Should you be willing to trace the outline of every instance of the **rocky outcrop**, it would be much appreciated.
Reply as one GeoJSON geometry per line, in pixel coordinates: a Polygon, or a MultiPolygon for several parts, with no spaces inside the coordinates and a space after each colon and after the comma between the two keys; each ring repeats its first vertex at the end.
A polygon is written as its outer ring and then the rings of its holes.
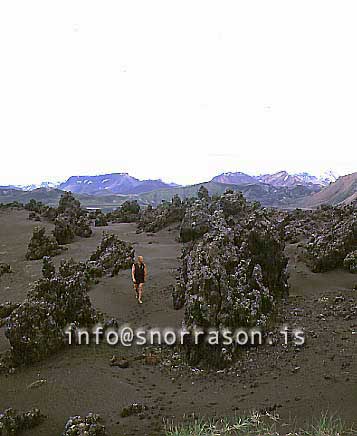
{"type": "Polygon", "coordinates": [[[121,206],[112,212],[107,214],[107,219],[112,222],[123,223],[138,222],[140,218],[140,212],[141,208],[136,200],[129,200],[124,202],[121,206]]]}
{"type": "Polygon", "coordinates": [[[101,227],[109,225],[108,224],[107,216],[102,213],[99,214],[97,214],[97,216],[95,218],[95,227],[101,227]]]}
{"type": "Polygon", "coordinates": [[[5,334],[11,344],[11,354],[7,365],[28,364],[39,361],[61,349],[68,341],[64,329],[69,325],[76,327],[83,326],[88,327],[104,318],[92,308],[88,293],[89,286],[104,274],[117,275],[120,269],[131,267],[134,257],[133,247],[128,243],[119,239],[114,235],[104,233],[101,244],[87,262],[76,262],[72,259],[62,260],[57,273],[50,256],[43,257],[43,278],[35,282],[30,289],[24,302],[16,306],[9,305],[0,308],[1,319],[5,318],[6,329],[5,334]]]}
{"type": "Polygon", "coordinates": [[[205,233],[209,231],[210,227],[210,220],[211,216],[207,212],[202,206],[202,202],[196,201],[192,206],[188,208],[184,216],[180,226],[180,238],[181,242],[185,242],[194,241],[202,237],[205,233]]]}
{"type": "MultiPolygon", "coordinates": [[[[284,254],[284,237],[277,222],[272,218],[267,210],[262,209],[256,204],[248,204],[240,194],[229,191],[219,198],[209,201],[205,198],[194,203],[187,211],[181,227],[181,238],[186,241],[191,241],[183,250],[181,259],[182,263],[174,292],[174,307],[178,308],[183,305],[185,309],[184,324],[187,329],[201,328],[207,331],[211,328],[219,330],[225,328],[235,329],[241,327],[265,326],[277,300],[287,294],[288,290],[286,269],[287,259],[284,254]]],[[[234,347],[223,347],[220,343],[214,348],[203,341],[197,346],[187,345],[187,354],[191,363],[203,362],[215,365],[222,365],[233,357],[234,347]]]]}
{"type": "Polygon", "coordinates": [[[53,234],[58,243],[62,245],[71,243],[74,239],[75,237],[75,233],[73,221],[68,217],[64,216],[58,216],[55,220],[55,228],[53,232],[53,234]]]}
{"type": "Polygon", "coordinates": [[[90,262],[89,267],[110,275],[113,276],[117,275],[120,269],[130,268],[134,260],[134,249],[130,243],[120,240],[116,235],[110,234],[104,232],[101,243],[96,250],[90,257],[90,262]]]}
{"type": "Polygon", "coordinates": [[[34,212],[30,212],[28,218],[31,221],[35,221],[39,222],[41,221],[41,217],[37,214],[34,212]]]}
{"type": "Polygon", "coordinates": [[[51,257],[49,256],[44,256],[43,259],[42,274],[44,278],[48,279],[52,278],[55,274],[56,270],[51,257]]]}
{"type": "Polygon", "coordinates": [[[57,216],[55,220],[55,228],[53,232],[56,239],[59,244],[68,244],[74,240],[75,236],[84,237],[90,237],[92,233],[90,222],[85,212],[81,209],[79,201],[69,192],[66,192],[61,196],[57,210],[57,216]]]}
{"type": "Polygon", "coordinates": [[[149,205],[146,209],[142,211],[138,225],[138,229],[143,231],[150,232],[156,232],[166,227],[171,224],[181,222],[185,214],[187,203],[188,201],[182,202],[178,195],[175,195],[170,202],[164,201],[158,207],[154,208],[149,205]]]}
{"type": "Polygon", "coordinates": [[[20,306],[13,310],[7,319],[5,334],[11,344],[11,355],[14,365],[31,363],[39,361],[63,347],[65,343],[65,335],[64,330],[66,326],[72,323],[89,327],[95,320],[96,314],[92,307],[87,293],[88,289],[88,280],[84,273],[79,268],[71,275],[66,276],[62,271],[67,269],[62,265],[62,269],[56,274],[52,273],[34,283],[25,300],[20,306]]]}
{"type": "Polygon", "coordinates": [[[305,256],[308,264],[313,272],[322,272],[346,266],[349,270],[349,262],[347,255],[357,249],[357,212],[354,204],[350,206],[325,208],[321,210],[326,216],[327,213],[329,219],[321,223],[319,220],[319,210],[316,214],[313,229],[305,246],[305,256]],[[348,261],[344,262],[346,258],[346,256],[348,261]]]}
{"type": "Polygon", "coordinates": [[[1,304],[0,305],[0,327],[2,327],[6,322],[6,318],[10,316],[11,313],[21,305],[17,303],[7,302],[6,302],[1,304]]]}
{"type": "Polygon", "coordinates": [[[31,429],[39,425],[44,421],[46,417],[41,413],[39,409],[33,409],[27,412],[23,413],[19,413],[15,410],[10,408],[1,413],[0,411],[0,436],[4,436],[17,435],[24,431],[31,429]]]}
{"type": "Polygon", "coordinates": [[[50,235],[46,235],[46,229],[43,227],[34,227],[33,234],[28,245],[28,249],[26,255],[26,260],[36,260],[41,259],[45,256],[54,256],[58,254],[61,250],[59,245],[57,241],[54,236],[50,235]]]}
{"type": "Polygon", "coordinates": [[[39,215],[40,215],[48,208],[43,203],[34,199],[32,199],[26,204],[25,204],[24,208],[29,211],[33,212],[39,215]]]}
{"type": "Polygon", "coordinates": [[[349,271],[356,274],[357,272],[357,250],[354,250],[347,255],[344,260],[344,267],[349,271]]]}

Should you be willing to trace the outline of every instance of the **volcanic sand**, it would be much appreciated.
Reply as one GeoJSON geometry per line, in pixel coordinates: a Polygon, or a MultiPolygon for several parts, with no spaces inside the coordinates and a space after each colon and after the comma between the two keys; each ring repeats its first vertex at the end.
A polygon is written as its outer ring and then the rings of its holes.
{"type": "MultiPolygon", "coordinates": [[[[274,410],[281,416],[281,422],[294,421],[298,427],[309,423],[327,411],[338,415],[349,423],[356,424],[357,386],[356,346],[357,328],[357,291],[352,290],[356,277],[344,271],[334,271],[322,274],[311,273],[298,257],[298,248],[296,244],[287,247],[291,287],[289,299],[279,305],[277,327],[283,324],[305,328],[306,346],[299,348],[280,344],[273,346],[262,346],[243,350],[239,364],[228,372],[200,370],[183,365],[174,350],[165,350],[160,365],[147,365],[140,357],[144,350],[139,347],[111,347],[107,345],[71,346],[42,362],[26,368],[20,368],[12,375],[0,375],[0,411],[10,407],[23,411],[36,407],[47,415],[47,420],[40,426],[25,434],[39,436],[60,435],[69,416],[99,413],[104,419],[109,436],[161,434],[163,420],[180,422],[193,414],[200,416],[220,416],[249,413],[253,410],[274,410]],[[143,403],[150,409],[141,416],[120,417],[120,410],[132,403],[143,403]],[[130,362],[129,368],[123,369],[108,365],[113,355],[128,358],[130,362]],[[28,385],[39,379],[46,379],[46,383],[31,390],[28,385]]],[[[154,234],[136,233],[136,224],[115,224],[102,228],[93,228],[94,234],[89,239],[79,238],[67,246],[68,250],[54,258],[56,266],[62,258],[87,259],[99,243],[103,230],[116,234],[122,239],[133,243],[137,255],[143,255],[150,274],[144,290],[144,305],[138,305],[134,297],[129,270],[121,271],[117,277],[103,279],[90,290],[90,297],[94,306],[108,315],[134,327],[180,327],[184,313],[173,309],[169,286],[174,284],[181,246],[176,240],[178,233],[174,227],[154,234]]],[[[26,248],[34,226],[39,224],[28,220],[28,211],[0,211],[0,262],[10,263],[15,273],[0,277],[0,303],[7,301],[20,302],[24,299],[30,283],[41,276],[42,261],[25,261],[26,248]]],[[[7,350],[9,346],[2,327],[0,331],[0,352],[7,350]]],[[[49,223],[41,223],[50,231],[54,226],[49,223]]]]}

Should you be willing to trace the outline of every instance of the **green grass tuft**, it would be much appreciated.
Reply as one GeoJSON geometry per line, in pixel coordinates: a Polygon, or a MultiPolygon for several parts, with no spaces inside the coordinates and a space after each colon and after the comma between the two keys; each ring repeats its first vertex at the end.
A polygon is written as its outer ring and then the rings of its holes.
{"type": "Polygon", "coordinates": [[[299,430],[288,433],[277,431],[279,420],[278,415],[254,413],[252,416],[244,418],[240,417],[229,419],[210,420],[196,419],[192,422],[181,425],[167,424],[165,430],[164,436],[357,436],[356,430],[346,428],[341,420],[324,415],[314,424],[307,429],[299,430]]]}

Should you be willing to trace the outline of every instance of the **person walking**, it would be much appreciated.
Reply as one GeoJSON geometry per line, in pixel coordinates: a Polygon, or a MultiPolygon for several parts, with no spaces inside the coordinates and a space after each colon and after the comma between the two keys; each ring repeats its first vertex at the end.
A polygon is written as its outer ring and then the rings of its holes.
{"type": "Polygon", "coordinates": [[[140,304],[144,303],[142,301],[143,287],[147,277],[147,268],[144,262],[144,260],[142,256],[138,256],[137,260],[138,261],[133,264],[132,269],[132,278],[134,285],[135,294],[139,304],[140,304]]]}

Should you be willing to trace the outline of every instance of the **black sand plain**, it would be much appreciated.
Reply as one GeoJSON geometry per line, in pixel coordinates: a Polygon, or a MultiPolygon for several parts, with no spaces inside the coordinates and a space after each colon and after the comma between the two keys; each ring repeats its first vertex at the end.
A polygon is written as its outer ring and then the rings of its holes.
{"type": "MultiPolygon", "coordinates": [[[[282,423],[292,422],[300,428],[326,412],[337,415],[350,424],[357,424],[357,367],[356,363],[357,317],[357,291],[353,291],[355,276],[345,271],[337,270],[326,273],[313,273],[299,260],[297,243],[286,247],[289,258],[290,297],[279,305],[276,326],[286,325],[304,327],[307,344],[302,348],[266,345],[242,351],[241,359],[234,368],[224,371],[210,371],[187,367],[174,349],[153,350],[158,356],[158,365],[150,365],[142,358],[143,350],[139,347],[113,347],[103,344],[96,346],[72,346],[40,363],[17,369],[14,374],[0,375],[0,411],[11,407],[23,412],[37,406],[47,417],[46,422],[25,434],[39,436],[60,435],[69,416],[97,413],[103,417],[109,435],[160,435],[165,421],[182,422],[194,415],[207,417],[245,414],[254,410],[278,412],[282,423]],[[141,416],[120,417],[121,409],[132,403],[144,403],[149,409],[141,416]],[[114,355],[129,359],[130,365],[124,369],[110,366],[110,358],[114,355]],[[28,387],[39,378],[47,382],[34,389],[28,387]]],[[[134,297],[129,270],[121,271],[117,277],[103,279],[91,289],[90,296],[93,306],[110,316],[136,327],[165,327],[180,328],[184,311],[174,311],[169,286],[175,282],[181,246],[177,241],[177,230],[174,226],[154,234],[136,233],[136,224],[112,224],[104,228],[93,228],[93,237],[76,239],[65,252],[53,258],[56,265],[64,258],[86,260],[99,244],[103,229],[133,243],[136,253],[143,255],[149,270],[149,279],[145,287],[144,304],[139,306],[134,297]]],[[[0,303],[7,301],[20,302],[24,299],[31,283],[41,276],[42,261],[25,261],[27,246],[35,223],[28,220],[28,212],[21,210],[1,210],[0,215],[0,262],[8,262],[15,273],[3,275],[0,279],[0,303]]],[[[7,350],[9,346],[2,327],[0,331],[0,352],[7,350]]],[[[53,224],[42,222],[50,231],[53,224]]]]}

